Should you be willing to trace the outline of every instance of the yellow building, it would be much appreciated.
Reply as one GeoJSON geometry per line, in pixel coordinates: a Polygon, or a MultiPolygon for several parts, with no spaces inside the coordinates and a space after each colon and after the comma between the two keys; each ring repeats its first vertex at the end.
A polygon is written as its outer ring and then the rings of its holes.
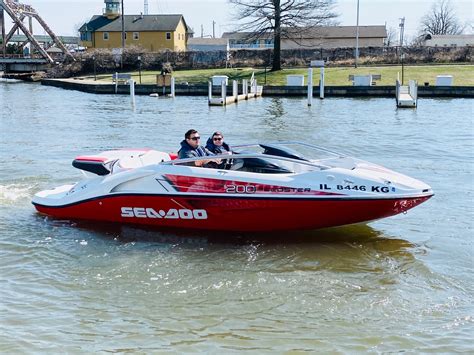
{"type": "MultiPolygon", "coordinates": [[[[189,29],[182,15],[124,15],[125,46],[139,46],[146,50],[153,52],[164,50],[179,51],[185,51],[189,29]]],[[[84,24],[79,30],[81,39],[81,46],[88,48],[108,48],[110,49],[122,47],[122,18],[115,8],[111,10],[107,8],[103,16],[95,15],[89,22],[84,24]]],[[[115,1],[108,0],[115,5],[115,1]]]]}

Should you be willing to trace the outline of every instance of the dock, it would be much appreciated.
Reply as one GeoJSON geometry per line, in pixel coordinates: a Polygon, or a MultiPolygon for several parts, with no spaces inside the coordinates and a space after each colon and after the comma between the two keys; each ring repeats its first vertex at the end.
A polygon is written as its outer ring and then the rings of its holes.
{"type": "Polygon", "coordinates": [[[261,97],[263,93],[263,86],[258,86],[257,81],[254,77],[254,75],[252,75],[249,88],[248,80],[244,79],[242,81],[242,91],[239,95],[239,86],[238,81],[234,80],[232,87],[232,95],[227,97],[227,86],[226,82],[222,81],[221,84],[221,97],[213,97],[213,83],[210,81],[208,85],[208,102],[209,106],[224,106],[238,102],[244,100],[261,97]]]}
{"type": "Polygon", "coordinates": [[[418,90],[417,82],[413,80],[409,80],[409,85],[402,85],[398,79],[396,82],[396,97],[397,107],[402,108],[417,108],[418,90]]]}

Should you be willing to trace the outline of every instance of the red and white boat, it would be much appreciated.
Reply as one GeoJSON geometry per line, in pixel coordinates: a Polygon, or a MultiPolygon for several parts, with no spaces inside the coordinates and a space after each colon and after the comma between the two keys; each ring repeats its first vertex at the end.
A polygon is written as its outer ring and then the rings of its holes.
{"type": "Polygon", "coordinates": [[[221,159],[219,166],[197,167],[195,161],[205,158],[177,159],[175,155],[148,149],[107,151],[97,155],[77,157],[72,163],[85,174],[85,179],[73,185],[67,185],[36,193],[32,202],[40,213],[61,219],[91,220],[185,229],[243,231],[268,231],[324,228],[371,221],[405,212],[434,196],[431,187],[420,181],[387,169],[381,166],[306,144],[288,142],[282,143],[249,145],[236,147],[234,154],[215,157],[221,159]]]}

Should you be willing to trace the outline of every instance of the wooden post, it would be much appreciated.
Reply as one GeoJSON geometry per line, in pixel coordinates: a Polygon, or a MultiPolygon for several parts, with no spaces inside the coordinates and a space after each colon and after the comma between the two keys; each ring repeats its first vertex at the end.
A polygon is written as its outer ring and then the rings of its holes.
{"type": "Polygon", "coordinates": [[[324,99],[325,79],[325,71],[324,73],[325,68],[323,67],[321,67],[320,70],[320,99],[324,99]]]}
{"type": "Polygon", "coordinates": [[[243,94],[245,95],[245,99],[249,98],[248,97],[248,83],[247,79],[243,79],[242,83],[243,87],[243,94]]]}
{"type": "Polygon", "coordinates": [[[222,80],[221,85],[221,90],[222,104],[225,105],[226,103],[226,93],[227,87],[225,81],[226,80],[222,80]]]}
{"type": "Polygon", "coordinates": [[[175,95],[175,79],[173,76],[171,79],[171,97],[173,97],[174,99],[175,95]]]}
{"type": "Polygon", "coordinates": [[[208,101],[210,104],[212,97],[212,83],[210,80],[208,83],[208,101]]]}
{"type": "Polygon", "coordinates": [[[233,80],[233,93],[234,101],[237,102],[238,100],[238,82],[235,80],[233,80]]]}
{"type": "Polygon", "coordinates": [[[308,102],[308,106],[310,106],[312,105],[313,93],[313,68],[309,68],[308,71],[308,85],[307,94],[308,102]]]}
{"type": "Polygon", "coordinates": [[[133,79],[131,79],[129,80],[130,90],[130,94],[132,106],[135,107],[135,83],[133,79]]]}

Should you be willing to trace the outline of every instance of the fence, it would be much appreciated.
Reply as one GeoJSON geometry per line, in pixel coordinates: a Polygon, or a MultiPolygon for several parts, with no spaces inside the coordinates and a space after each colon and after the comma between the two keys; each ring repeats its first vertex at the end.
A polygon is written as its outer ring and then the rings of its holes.
{"type": "MultiPolygon", "coordinates": [[[[199,52],[175,52],[167,51],[155,53],[148,52],[144,54],[139,47],[126,48],[123,57],[123,71],[138,70],[139,66],[142,70],[161,70],[164,63],[169,63],[174,70],[194,69],[210,69],[231,67],[271,67],[273,55],[273,49],[257,50],[243,50],[199,52]]],[[[96,69],[98,73],[109,73],[117,71],[120,65],[115,54],[110,51],[101,49],[82,53],[75,53],[76,62],[61,68],[56,68],[51,75],[55,77],[65,77],[90,73],[96,69]]],[[[337,48],[333,49],[305,49],[281,50],[281,63],[283,67],[307,66],[311,60],[325,60],[329,65],[351,65],[354,60],[354,48],[337,48]]],[[[403,47],[404,64],[473,62],[472,47],[403,47]]],[[[360,57],[359,64],[400,64],[401,47],[370,47],[368,48],[360,48],[360,57]]]]}

